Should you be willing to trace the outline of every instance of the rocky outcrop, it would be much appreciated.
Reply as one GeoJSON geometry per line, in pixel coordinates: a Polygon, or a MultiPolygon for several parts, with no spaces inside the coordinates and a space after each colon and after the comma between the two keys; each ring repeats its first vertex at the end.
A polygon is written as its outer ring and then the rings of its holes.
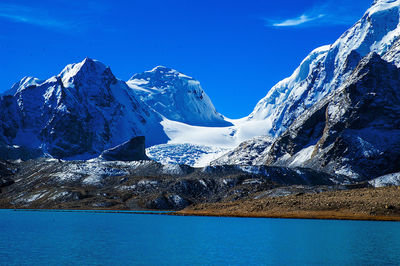
{"type": "Polygon", "coordinates": [[[122,144],[110,149],[106,150],[101,153],[100,158],[109,161],[132,161],[149,160],[145,152],[145,136],[138,136],[140,137],[135,137],[128,141],[122,144]]]}
{"type": "MultiPolygon", "coordinates": [[[[14,165],[5,161],[0,160],[0,188],[8,186],[14,183],[14,181],[12,178],[12,177],[16,172],[17,170],[14,165]]],[[[1,189],[0,191],[1,193],[1,189]]]]}

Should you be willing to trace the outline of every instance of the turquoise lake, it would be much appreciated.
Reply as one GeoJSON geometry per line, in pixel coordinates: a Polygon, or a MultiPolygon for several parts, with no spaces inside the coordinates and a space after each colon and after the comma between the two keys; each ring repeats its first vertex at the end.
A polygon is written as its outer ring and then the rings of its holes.
{"type": "Polygon", "coordinates": [[[340,265],[376,265],[400,263],[400,222],[376,222],[284,219],[240,218],[192,217],[179,217],[163,215],[120,213],[22,211],[0,210],[0,265],[228,265],[313,265],[317,264],[340,265]]]}

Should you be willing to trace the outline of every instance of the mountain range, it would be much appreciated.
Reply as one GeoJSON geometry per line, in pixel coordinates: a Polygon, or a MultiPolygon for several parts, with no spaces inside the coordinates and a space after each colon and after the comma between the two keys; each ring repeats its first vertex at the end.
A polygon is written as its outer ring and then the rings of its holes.
{"type": "Polygon", "coordinates": [[[115,77],[110,68],[98,61],[88,58],[79,63],[68,65],[57,75],[45,80],[29,77],[25,77],[2,95],[0,101],[0,158],[10,159],[46,156],[68,160],[97,158],[105,151],[127,150],[123,144],[138,136],[145,136],[148,156],[160,162],[185,163],[197,166],[231,164],[294,167],[306,167],[334,175],[351,177],[355,180],[366,180],[400,171],[400,119],[399,69],[400,65],[400,0],[376,0],[361,19],[332,44],[315,49],[301,63],[291,76],[279,82],[258,103],[251,114],[241,119],[228,119],[218,112],[197,80],[173,69],[162,66],[134,75],[126,82],[115,77]]]}

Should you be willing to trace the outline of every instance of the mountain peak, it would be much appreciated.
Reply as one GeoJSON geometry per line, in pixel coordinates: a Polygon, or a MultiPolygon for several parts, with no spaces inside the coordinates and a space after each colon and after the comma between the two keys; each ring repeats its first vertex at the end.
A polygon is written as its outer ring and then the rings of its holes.
{"type": "Polygon", "coordinates": [[[153,70],[147,71],[145,72],[158,72],[163,71],[167,72],[171,71],[171,70],[175,72],[177,70],[171,69],[171,68],[160,65],[157,66],[152,69],[153,70]]]}
{"type": "Polygon", "coordinates": [[[8,90],[1,94],[2,95],[13,95],[17,92],[26,88],[30,86],[37,85],[41,83],[41,80],[38,79],[34,77],[28,76],[26,76],[23,78],[18,82],[14,83],[12,87],[8,90]]]}
{"type": "Polygon", "coordinates": [[[387,3],[385,4],[397,2],[399,0],[374,0],[373,5],[378,4],[387,3]]]}
{"type": "Polygon", "coordinates": [[[400,0],[375,0],[371,7],[370,7],[366,13],[369,17],[377,13],[379,14],[380,12],[397,9],[398,10],[400,6],[400,0]]]}
{"type": "Polygon", "coordinates": [[[151,70],[136,74],[127,82],[128,86],[139,96],[141,100],[147,104],[164,117],[171,120],[198,126],[229,126],[233,124],[226,121],[222,115],[217,112],[214,106],[209,98],[201,87],[200,82],[173,69],[163,66],[157,66],[151,70]]]}
{"type": "Polygon", "coordinates": [[[70,64],[65,67],[59,75],[61,77],[63,85],[66,87],[70,86],[73,81],[76,77],[90,79],[101,77],[105,75],[111,78],[115,79],[115,78],[111,71],[109,67],[97,60],[86,57],[84,60],[79,63],[70,64]]]}
{"type": "Polygon", "coordinates": [[[193,78],[182,73],[174,69],[167,67],[159,65],[148,71],[141,73],[133,75],[130,80],[141,79],[145,79],[149,78],[154,79],[162,79],[166,78],[167,79],[176,78],[193,79],[193,78]]]}

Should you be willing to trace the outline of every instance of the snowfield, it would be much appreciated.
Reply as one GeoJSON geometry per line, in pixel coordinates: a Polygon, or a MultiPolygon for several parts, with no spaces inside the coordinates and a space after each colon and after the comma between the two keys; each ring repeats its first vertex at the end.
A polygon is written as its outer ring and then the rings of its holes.
{"type": "Polygon", "coordinates": [[[196,167],[204,167],[220,157],[236,148],[240,144],[245,141],[254,137],[262,135],[266,132],[267,124],[263,121],[250,121],[246,119],[225,119],[234,125],[227,127],[212,127],[194,126],[164,118],[161,123],[168,138],[170,139],[167,144],[156,145],[146,149],[147,154],[151,159],[164,164],[185,164],[196,167]]]}

